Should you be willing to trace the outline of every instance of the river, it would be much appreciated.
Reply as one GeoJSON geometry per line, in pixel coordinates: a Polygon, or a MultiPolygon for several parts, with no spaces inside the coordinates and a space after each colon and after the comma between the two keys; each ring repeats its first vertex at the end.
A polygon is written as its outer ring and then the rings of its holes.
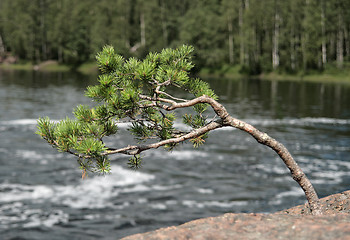
{"type": "MultiPolygon", "coordinates": [[[[23,71],[0,71],[0,239],[117,239],[124,236],[172,225],[177,225],[193,219],[218,215],[228,212],[273,212],[304,203],[305,197],[279,158],[273,151],[258,143],[250,136],[238,130],[226,128],[212,132],[205,145],[195,150],[188,144],[184,144],[170,153],[160,149],[145,152],[143,168],[136,171],[127,168],[127,157],[119,156],[112,163],[112,174],[105,176],[95,176],[91,174],[83,181],[75,158],[67,154],[59,153],[36,135],[36,119],[41,116],[48,116],[55,121],[71,115],[73,108],[79,104],[93,105],[84,95],[85,86],[96,83],[96,76],[88,76],[72,73],[46,73],[23,71]]],[[[279,82],[248,79],[232,80],[206,79],[219,96],[221,102],[233,116],[248,122],[285,144],[314,185],[320,197],[348,190],[350,183],[350,86],[346,85],[292,81],[279,82]]],[[[112,140],[126,146],[131,139],[126,133],[125,127],[121,126],[122,132],[112,140]]]]}

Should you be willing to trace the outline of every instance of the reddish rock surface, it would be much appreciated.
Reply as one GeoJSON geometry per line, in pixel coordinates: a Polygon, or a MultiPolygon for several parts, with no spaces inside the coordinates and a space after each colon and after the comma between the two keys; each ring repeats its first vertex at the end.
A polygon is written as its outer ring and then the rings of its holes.
{"type": "MultiPolygon", "coordinates": [[[[326,214],[346,213],[350,213],[350,190],[344,192],[332,195],[326,197],[321,199],[321,204],[325,215],[326,214]]],[[[282,213],[286,213],[295,215],[296,214],[300,214],[304,215],[306,214],[310,214],[310,211],[307,203],[303,205],[301,205],[279,212],[282,213]]]]}
{"type": "Polygon", "coordinates": [[[267,239],[331,239],[339,239],[350,240],[350,191],[329,196],[320,200],[325,213],[325,215],[315,216],[310,215],[307,205],[302,205],[286,210],[272,214],[238,214],[230,213],[219,216],[196,220],[177,226],[169,227],[146,233],[133,235],[122,239],[127,240],[151,240],[172,239],[176,240],[195,239],[267,239]]]}

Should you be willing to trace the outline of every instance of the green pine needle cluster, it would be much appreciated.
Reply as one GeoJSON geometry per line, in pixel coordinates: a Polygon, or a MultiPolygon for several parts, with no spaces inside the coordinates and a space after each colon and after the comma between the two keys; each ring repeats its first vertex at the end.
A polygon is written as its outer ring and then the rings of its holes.
{"type": "MultiPolygon", "coordinates": [[[[98,79],[98,85],[87,87],[85,95],[97,103],[93,108],[81,105],[74,110],[75,119],[67,118],[59,122],[53,122],[47,117],[38,119],[38,134],[51,145],[60,151],[75,154],[78,158],[78,162],[84,173],[88,171],[106,173],[110,171],[110,165],[107,155],[110,150],[103,141],[104,137],[116,134],[118,130],[118,122],[130,121],[129,131],[137,141],[142,142],[152,139],[152,141],[161,141],[177,137],[186,133],[174,128],[174,122],[176,118],[175,112],[169,111],[159,105],[171,106],[171,102],[180,100],[168,94],[167,89],[172,86],[186,91],[197,97],[204,95],[217,99],[217,97],[206,82],[199,79],[193,79],[188,75],[193,67],[191,59],[193,47],[185,45],[176,49],[165,49],[159,53],[149,53],[143,61],[134,58],[126,59],[116,53],[113,47],[106,45],[96,58],[101,74],[98,79]],[[168,99],[165,102],[159,99],[168,99]]],[[[194,106],[194,115],[183,115],[183,122],[192,129],[196,129],[205,125],[207,121],[203,114],[207,107],[207,104],[198,104],[194,106]]],[[[133,155],[128,164],[132,168],[137,169],[141,164],[141,156],[133,155]]],[[[204,143],[207,133],[190,141],[197,147],[204,143]]],[[[164,147],[170,150],[178,144],[172,143],[164,147]]]]}
{"type": "Polygon", "coordinates": [[[142,167],[142,159],[140,155],[138,154],[133,156],[129,159],[128,164],[128,165],[131,169],[136,170],[142,167]]]}

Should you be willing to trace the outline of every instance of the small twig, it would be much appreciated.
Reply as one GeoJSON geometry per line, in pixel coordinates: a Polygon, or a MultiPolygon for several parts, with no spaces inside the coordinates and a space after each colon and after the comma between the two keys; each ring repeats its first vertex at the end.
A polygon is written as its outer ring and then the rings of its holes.
{"type": "Polygon", "coordinates": [[[158,91],[158,94],[162,94],[174,100],[186,102],[189,100],[174,97],[171,95],[167,93],[162,91],[158,91]]]}

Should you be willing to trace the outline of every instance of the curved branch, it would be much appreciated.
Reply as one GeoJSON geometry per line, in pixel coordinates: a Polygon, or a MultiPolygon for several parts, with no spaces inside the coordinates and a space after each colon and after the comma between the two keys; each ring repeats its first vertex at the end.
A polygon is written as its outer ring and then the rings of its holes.
{"type": "Polygon", "coordinates": [[[119,153],[121,153],[129,155],[135,155],[140,153],[143,151],[151,149],[155,149],[165,145],[175,143],[179,143],[189,139],[195,138],[200,136],[212,130],[223,127],[224,126],[222,122],[221,121],[217,121],[215,122],[211,122],[204,126],[200,128],[194,130],[186,134],[179,137],[167,139],[165,140],[150,144],[142,145],[138,145],[128,146],[123,148],[111,150],[106,151],[103,155],[109,155],[119,153]]]}
{"type": "MultiPolygon", "coordinates": [[[[171,104],[170,106],[165,105],[161,105],[162,108],[169,111],[181,108],[190,107],[200,103],[205,103],[210,104],[215,113],[220,117],[222,124],[217,122],[213,122],[202,128],[195,130],[197,131],[201,131],[200,135],[193,132],[176,139],[171,139],[137,148],[138,152],[151,148],[156,148],[165,144],[183,141],[187,139],[199,136],[204,133],[219,127],[226,126],[230,126],[246,132],[256,139],[260,143],[269,147],[275,151],[283,161],[289,170],[293,178],[303,190],[305,194],[309,204],[311,212],[315,215],[323,214],[319,203],[319,199],[317,194],[310,181],[284,145],[279,142],[265,133],[260,131],[251,125],[245,122],[230,116],[225,107],[212,98],[204,95],[185,102],[177,103],[171,100],[164,101],[171,104]]],[[[163,101],[163,99],[162,98],[152,99],[152,101],[163,101]]]]}
{"type": "Polygon", "coordinates": [[[252,136],[260,143],[269,147],[275,151],[283,161],[289,170],[293,178],[299,185],[302,188],[309,203],[310,209],[314,215],[318,215],[322,213],[322,209],[320,208],[319,201],[317,194],[310,181],[302,170],[295,161],[292,156],[284,145],[276,140],[265,133],[260,131],[251,125],[235,118],[228,116],[225,120],[225,125],[231,126],[239,129],[244,131],[248,133],[252,136]]]}
{"type": "Polygon", "coordinates": [[[231,126],[246,132],[252,136],[260,143],[269,147],[275,151],[283,161],[289,170],[293,178],[299,185],[303,190],[305,194],[309,204],[311,212],[315,215],[319,215],[323,213],[319,203],[319,199],[317,194],[311,183],[305,174],[293,158],[285,146],[273,138],[262,132],[257,129],[251,125],[245,122],[235,118],[231,117],[223,106],[213,99],[206,96],[199,97],[201,102],[205,102],[210,104],[214,110],[222,120],[225,126],[231,126]]]}

